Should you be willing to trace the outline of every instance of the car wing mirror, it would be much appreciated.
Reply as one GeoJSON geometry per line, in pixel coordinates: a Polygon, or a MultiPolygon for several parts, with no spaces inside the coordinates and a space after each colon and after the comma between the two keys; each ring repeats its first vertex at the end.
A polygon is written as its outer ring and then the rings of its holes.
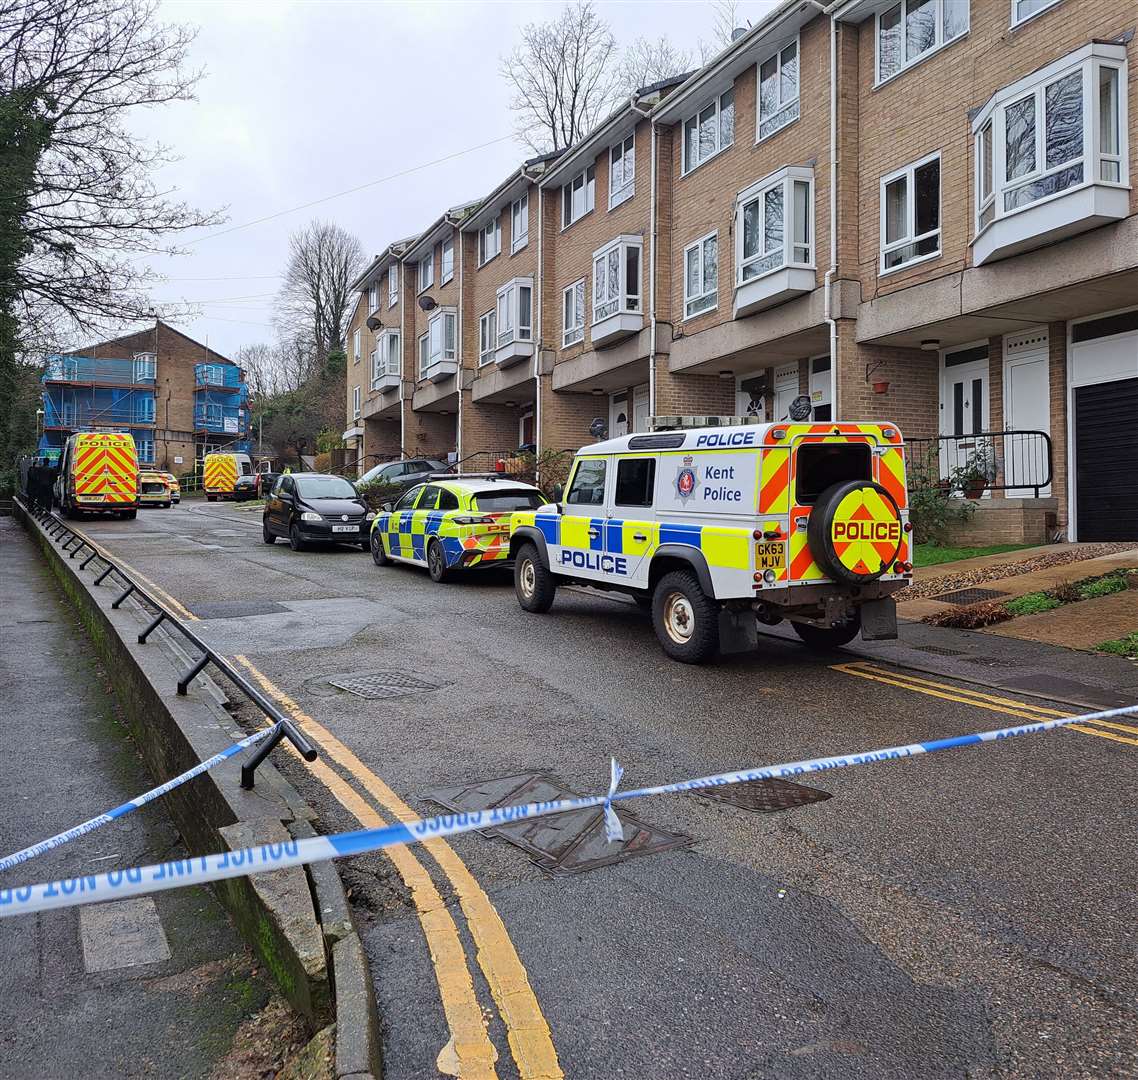
{"type": "Polygon", "coordinates": [[[554,502],[560,504],[563,496],[563,486],[560,482],[553,485],[551,494],[554,502]]]}
{"type": "Polygon", "coordinates": [[[381,509],[385,512],[391,512],[393,508],[393,504],[389,501],[382,504],[381,509]]]}

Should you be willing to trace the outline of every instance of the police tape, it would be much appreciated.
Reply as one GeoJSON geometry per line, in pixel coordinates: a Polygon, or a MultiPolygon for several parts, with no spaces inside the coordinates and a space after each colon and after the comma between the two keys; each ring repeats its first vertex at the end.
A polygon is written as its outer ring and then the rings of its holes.
{"type": "Polygon", "coordinates": [[[149,803],[209,770],[271,734],[274,729],[270,727],[257,731],[176,777],[125,803],[56,835],[13,853],[0,859],[0,871],[8,869],[89,833],[149,803]]]}
{"type": "Polygon", "coordinates": [[[1138,712],[1138,705],[846,755],[828,756],[720,774],[620,792],[616,790],[623,770],[613,760],[608,794],[446,814],[376,828],[282,842],[48,882],[0,889],[0,918],[112,900],[334,859],[506,825],[523,820],[594,807],[603,807],[608,839],[618,839],[622,832],[611,803],[667,793],[676,793],[757,780],[782,779],[853,766],[912,757],[958,747],[980,744],[1138,712]]]}

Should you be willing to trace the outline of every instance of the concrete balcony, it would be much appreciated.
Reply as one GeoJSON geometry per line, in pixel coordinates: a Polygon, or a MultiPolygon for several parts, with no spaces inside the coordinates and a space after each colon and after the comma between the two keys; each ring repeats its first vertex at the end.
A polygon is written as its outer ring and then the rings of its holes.
{"type": "Polygon", "coordinates": [[[592,324],[590,335],[592,344],[598,348],[613,345],[641,331],[644,327],[644,314],[619,311],[592,324]]]}
{"type": "Polygon", "coordinates": [[[496,364],[503,368],[516,364],[524,360],[532,359],[535,347],[533,341],[514,338],[497,346],[494,356],[496,364]]]}
{"type": "Polygon", "coordinates": [[[783,265],[758,277],[743,282],[735,287],[733,313],[736,319],[773,307],[800,296],[813,292],[816,285],[816,273],[814,269],[783,265]]]}

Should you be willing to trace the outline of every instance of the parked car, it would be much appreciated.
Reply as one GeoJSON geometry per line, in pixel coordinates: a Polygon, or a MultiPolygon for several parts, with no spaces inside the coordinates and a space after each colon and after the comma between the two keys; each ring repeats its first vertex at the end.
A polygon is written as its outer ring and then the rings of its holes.
{"type": "Polygon", "coordinates": [[[171,495],[171,499],[174,504],[180,503],[180,484],[178,480],[172,473],[166,472],[159,473],[166,481],[169,487],[171,495]]]}
{"type": "Polygon", "coordinates": [[[172,504],[172,493],[168,482],[162,473],[150,471],[140,471],[138,479],[138,498],[140,506],[156,506],[168,509],[172,504]]]}
{"type": "Polygon", "coordinates": [[[233,495],[234,501],[248,501],[258,497],[259,477],[255,474],[249,474],[238,477],[234,485],[233,495]]]}
{"type": "Polygon", "coordinates": [[[263,541],[272,545],[278,537],[287,538],[293,551],[303,550],[312,542],[348,543],[369,550],[369,534],[374,513],[370,512],[353,484],[343,477],[318,473],[281,474],[274,485],[263,510],[263,541]]]}
{"type": "Polygon", "coordinates": [[[437,460],[419,458],[386,462],[375,466],[357,480],[360,485],[375,482],[397,485],[403,492],[424,481],[433,473],[442,472],[448,469],[448,464],[437,460]]]}
{"type": "Polygon", "coordinates": [[[272,471],[264,471],[256,474],[257,488],[258,497],[264,498],[268,496],[281,473],[272,471]]]}

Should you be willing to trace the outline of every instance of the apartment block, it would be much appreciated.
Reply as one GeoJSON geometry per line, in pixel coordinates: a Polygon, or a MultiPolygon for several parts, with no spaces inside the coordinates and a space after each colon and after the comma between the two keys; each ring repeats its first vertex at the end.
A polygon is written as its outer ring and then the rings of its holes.
{"type": "MultiPolygon", "coordinates": [[[[1131,0],[848,0],[828,7],[781,3],[698,71],[639,91],[575,146],[523,166],[457,223],[451,210],[399,258],[416,282],[428,248],[441,275],[441,242],[458,229],[458,287],[427,284],[424,293],[455,314],[455,376],[415,381],[402,452],[418,453],[427,413],[435,411],[440,450],[493,457],[517,444],[557,451],[680,416],[733,415],[780,421],[803,396],[815,421],[890,418],[906,433],[910,465],[977,492],[980,509],[961,536],[979,541],[1099,540],[1138,536],[1138,209],[1131,180],[1138,153],[1138,76],[1134,69],[1138,12],[1131,0]]],[[[412,312],[415,338],[429,337],[427,312],[412,312]]]]}
{"type": "Polygon", "coordinates": [[[228,359],[159,320],[153,327],[84,348],[80,353],[48,356],[42,383],[42,432],[38,451],[51,459],[59,454],[68,436],[77,431],[129,431],[135,440],[140,463],[182,475],[189,474],[208,451],[223,448],[248,452],[250,428],[248,392],[242,370],[228,359]]]}

